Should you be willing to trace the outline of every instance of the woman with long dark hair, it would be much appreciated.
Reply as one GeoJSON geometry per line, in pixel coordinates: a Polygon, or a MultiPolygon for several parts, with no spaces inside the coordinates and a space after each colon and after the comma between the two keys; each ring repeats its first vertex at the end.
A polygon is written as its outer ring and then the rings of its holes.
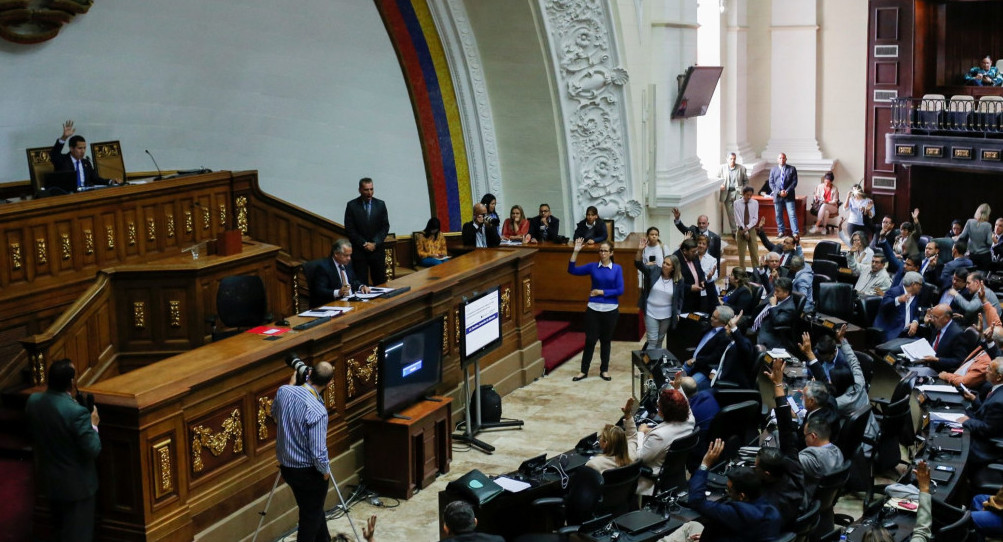
{"type": "Polygon", "coordinates": [[[446,241],[440,230],[441,225],[440,220],[436,217],[431,217],[428,221],[424,230],[420,232],[415,240],[420,265],[427,267],[438,265],[444,262],[448,257],[446,241]]]}

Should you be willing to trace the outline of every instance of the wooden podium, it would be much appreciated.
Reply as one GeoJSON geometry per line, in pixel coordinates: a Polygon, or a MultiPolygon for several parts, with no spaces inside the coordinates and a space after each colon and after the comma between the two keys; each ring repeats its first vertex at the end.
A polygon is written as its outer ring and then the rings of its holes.
{"type": "Polygon", "coordinates": [[[416,404],[399,413],[411,419],[381,419],[374,412],[363,418],[365,467],[364,478],[369,488],[390,497],[408,499],[413,495],[415,488],[422,489],[431,484],[439,473],[448,473],[451,456],[451,399],[446,397],[433,397],[439,401],[426,400],[416,404]]]}

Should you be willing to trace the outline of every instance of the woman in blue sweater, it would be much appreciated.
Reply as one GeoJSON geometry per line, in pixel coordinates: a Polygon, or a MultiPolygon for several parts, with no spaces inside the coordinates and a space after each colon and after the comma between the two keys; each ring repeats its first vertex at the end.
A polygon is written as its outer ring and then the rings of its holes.
{"type": "Polygon", "coordinates": [[[621,266],[612,262],[613,246],[610,241],[602,241],[599,246],[599,263],[590,263],[579,266],[574,265],[585,240],[577,237],[568,267],[568,272],[574,275],[591,276],[591,288],[588,306],[585,317],[586,339],[581,365],[581,372],[572,380],[579,381],[587,377],[597,340],[600,342],[600,378],[610,382],[611,378],[608,371],[612,336],[619,316],[618,305],[618,298],[624,292],[624,280],[621,266]]]}

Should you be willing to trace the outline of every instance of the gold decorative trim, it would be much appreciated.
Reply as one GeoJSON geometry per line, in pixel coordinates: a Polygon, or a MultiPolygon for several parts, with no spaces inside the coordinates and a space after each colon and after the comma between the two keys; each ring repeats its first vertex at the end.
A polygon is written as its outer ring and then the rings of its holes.
{"type": "Polygon", "coordinates": [[[267,440],[269,432],[267,422],[271,415],[271,409],[273,402],[273,398],[266,396],[258,397],[257,421],[258,429],[258,440],[261,441],[267,440]]]}
{"type": "Polygon", "coordinates": [[[221,203],[218,205],[219,221],[219,225],[220,229],[225,231],[226,229],[227,208],[225,203],[221,203]]]}
{"type": "Polygon", "coordinates": [[[141,301],[134,301],[133,304],[133,308],[134,328],[141,329],[145,328],[145,302],[141,301]]]}
{"type": "Polygon", "coordinates": [[[454,329],[455,333],[454,338],[454,344],[459,346],[461,334],[459,310],[458,308],[454,310],[454,329]]]}
{"type": "Polygon", "coordinates": [[[524,278],[522,282],[523,288],[524,313],[532,310],[533,301],[532,294],[532,278],[524,278]]]}
{"type": "Polygon", "coordinates": [[[247,203],[248,201],[246,196],[240,196],[236,198],[237,216],[237,227],[245,236],[248,232],[248,220],[247,203]]]}
{"type": "Polygon", "coordinates": [[[395,268],[393,254],[393,250],[385,250],[385,267],[387,271],[388,279],[392,280],[396,278],[395,268]]]}
{"type": "Polygon", "coordinates": [[[166,220],[166,224],[167,238],[175,238],[175,222],[174,215],[170,213],[165,216],[166,220]]]}
{"type": "Polygon", "coordinates": [[[220,432],[215,433],[210,429],[202,425],[198,425],[193,429],[192,452],[192,463],[194,472],[201,472],[204,468],[202,457],[202,448],[207,448],[213,456],[218,457],[222,454],[231,438],[234,440],[232,450],[235,455],[243,452],[242,431],[239,409],[234,409],[229,416],[223,420],[220,432]]]}
{"type": "Polygon", "coordinates": [[[152,242],[156,242],[156,223],[154,217],[148,217],[146,223],[147,241],[152,242]]]}
{"type": "Polygon", "coordinates": [[[29,354],[33,385],[42,385],[46,383],[46,371],[44,354],[40,351],[37,351],[29,354]]]}
{"type": "Polygon", "coordinates": [[[172,492],[174,487],[172,463],[173,447],[173,439],[169,438],[157,443],[152,446],[153,455],[156,460],[154,464],[155,492],[155,498],[158,499],[172,492]]]}
{"type": "Polygon", "coordinates": [[[301,271],[303,271],[303,267],[301,264],[292,274],[292,296],[294,307],[294,313],[298,314],[302,312],[300,306],[299,283],[299,276],[301,271]]]}
{"type": "Polygon", "coordinates": [[[373,385],[377,384],[377,376],[376,369],[378,358],[378,346],[373,346],[371,350],[366,356],[364,360],[359,361],[352,357],[346,361],[347,373],[347,394],[349,400],[356,396],[356,384],[360,387],[364,384],[373,385]]]}
{"type": "Polygon", "coordinates": [[[209,208],[210,207],[202,206],[202,218],[203,230],[209,230],[211,226],[211,212],[209,208]]]}
{"type": "Polygon", "coordinates": [[[9,251],[13,270],[20,270],[22,267],[22,260],[21,247],[20,243],[12,242],[9,246],[9,251]]]}
{"type": "Polygon", "coordinates": [[[169,323],[170,327],[175,328],[181,327],[181,302],[177,300],[169,300],[169,323]]]}
{"type": "Polygon", "coordinates": [[[47,258],[47,244],[45,238],[38,238],[35,240],[36,248],[36,260],[39,265],[44,265],[48,263],[47,258]]]}
{"type": "Polygon", "coordinates": [[[109,225],[110,226],[106,226],[107,249],[112,251],[115,247],[115,232],[114,227],[109,225]]]}
{"type": "Polygon", "coordinates": [[[94,236],[92,231],[89,229],[85,229],[83,232],[84,237],[85,251],[86,254],[89,255],[93,254],[95,250],[94,236]]]}
{"type": "Polygon", "coordinates": [[[325,389],[324,395],[326,400],[325,399],[325,403],[328,409],[332,410],[336,408],[336,394],[335,379],[332,378],[329,382],[325,389]]]}
{"type": "Polygon", "coordinates": [[[72,251],[71,246],[70,237],[68,233],[60,233],[60,242],[62,258],[64,260],[69,260],[72,255],[72,251]]]}
{"type": "Polygon", "coordinates": [[[501,296],[501,307],[504,319],[510,318],[511,300],[511,287],[506,286],[501,296]]]}
{"type": "Polygon", "coordinates": [[[193,214],[191,210],[184,210],[185,232],[189,234],[193,233],[194,229],[193,220],[193,214]]]}
{"type": "Polygon", "coordinates": [[[120,148],[118,143],[109,143],[105,144],[94,144],[92,151],[95,159],[101,159],[113,157],[120,157],[121,155],[120,148]]]}
{"type": "Polygon", "coordinates": [[[129,222],[127,226],[127,237],[129,246],[135,246],[137,242],[137,225],[133,222],[129,222]]]}
{"type": "Polygon", "coordinates": [[[442,330],[443,328],[441,350],[443,354],[448,353],[449,349],[448,337],[449,329],[448,315],[444,314],[441,318],[442,322],[442,330]]]}

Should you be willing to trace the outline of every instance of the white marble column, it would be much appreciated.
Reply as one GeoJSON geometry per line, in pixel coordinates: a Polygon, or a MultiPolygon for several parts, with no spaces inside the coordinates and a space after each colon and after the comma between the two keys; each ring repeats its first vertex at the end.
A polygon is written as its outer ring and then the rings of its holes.
{"type": "MultiPolygon", "coordinates": [[[[770,166],[774,165],[778,154],[782,152],[788,156],[788,162],[799,170],[799,185],[802,178],[806,186],[813,187],[821,175],[832,168],[834,160],[823,157],[817,139],[817,106],[819,95],[817,88],[819,66],[818,43],[818,18],[816,2],[803,0],[772,0],[771,33],[770,105],[771,132],[769,141],[761,156],[770,166]]],[[[799,193],[811,189],[799,187],[799,193]]]]}
{"type": "Polygon", "coordinates": [[[701,199],[717,191],[719,186],[717,179],[711,179],[697,155],[697,119],[671,119],[671,110],[678,92],[677,76],[685,74],[687,68],[696,63],[697,31],[697,3],[693,0],[669,0],[652,4],[650,62],[655,92],[653,96],[656,146],[655,155],[655,183],[649,200],[650,214],[667,215],[672,207],[683,206],[701,199]]]}
{"type": "Polygon", "coordinates": [[[724,45],[721,64],[724,68],[721,81],[722,129],[723,150],[725,155],[731,152],[737,153],[737,161],[747,167],[750,176],[762,169],[769,166],[768,162],[761,160],[755,153],[748,139],[747,127],[750,114],[748,103],[748,0],[728,0],[725,4],[724,20],[725,28],[724,45]]]}

